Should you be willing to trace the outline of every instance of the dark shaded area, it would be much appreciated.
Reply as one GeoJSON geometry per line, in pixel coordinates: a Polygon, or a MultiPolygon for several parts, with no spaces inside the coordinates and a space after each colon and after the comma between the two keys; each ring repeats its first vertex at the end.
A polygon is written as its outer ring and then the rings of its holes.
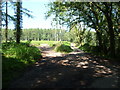
{"type": "Polygon", "coordinates": [[[2,46],[2,87],[5,88],[5,87],[7,88],[13,79],[18,78],[23,74],[24,71],[25,73],[25,69],[33,64],[39,59],[41,59],[41,54],[38,48],[31,46],[27,43],[23,43],[17,44],[14,42],[9,42],[7,43],[3,43],[2,46]]]}
{"type": "Polygon", "coordinates": [[[116,88],[120,86],[119,83],[120,83],[118,70],[120,67],[120,65],[117,63],[111,64],[108,60],[104,59],[98,58],[88,53],[78,53],[76,54],[70,54],[64,55],[60,57],[42,57],[44,58],[40,61],[36,62],[35,66],[34,66],[26,72],[23,76],[23,77],[18,80],[17,80],[11,84],[10,88],[103,88],[116,88]],[[97,82],[99,81],[102,83],[101,85],[97,82]]]}

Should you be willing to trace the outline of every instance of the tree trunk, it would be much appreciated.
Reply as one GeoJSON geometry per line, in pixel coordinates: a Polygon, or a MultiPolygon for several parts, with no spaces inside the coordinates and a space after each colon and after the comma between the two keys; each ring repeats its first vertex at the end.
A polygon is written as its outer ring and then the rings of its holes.
{"type": "Polygon", "coordinates": [[[5,32],[5,40],[7,43],[8,35],[8,15],[7,17],[8,13],[8,4],[6,0],[6,17],[5,21],[6,25],[5,32]]]}
{"type": "Polygon", "coordinates": [[[114,33],[112,20],[110,16],[109,17],[108,12],[106,15],[108,26],[110,38],[109,37],[110,41],[110,56],[115,57],[115,37],[114,33]]]}
{"type": "MultiPolygon", "coordinates": [[[[1,32],[2,24],[2,1],[0,0],[0,30],[1,32]]],[[[0,34],[0,36],[1,36],[1,35],[0,34]]],[[[0,37],[0,39],[1,39],[1,38],[0,37]]]]}
{"type": "MultiPolygon", "coordinates": [[[[0,0],[0,32],[2,32],[1,29],[2,28],[2,1],[0,0]]],[[[1,43],[2,37],[1,33],[0,33],[0,43],[1,43]]],[[[2,44],[0,44],[1,46],[2,44]]],[[[0,56],[1,57],[1,56],[0,56]]],[[[0,59],[1,59],[1,58],[0,59]]],[[[1,87],[1,86],[0,86],[1,87]]]]}
{"type": "Polygon", "coordinates": [[[16,15],[17,13],[16,26],[16,43],[20,43],[21,30],[21,21],[22,17],[21,12],[22,3],[21,2],[17,2],[17,8],[16,15]]]}
{"type": "Polygon", "coordinates": [[[102,46],[103,46],[102,43],[101,35],[99,31],[97,29],[96,32],[98,42],[99,52],[101,53],[103,49],[102,46]]]}
{"type": "Polygon", "coordinates": [[[96,29],[96,33],[99,46],[98,45],[99,49],[100,54],[102,51],[102,40],[101,33],[99,29],[99,27],[98,16],[95,12],[96,22],[96,27],[95,25],[96,29]]]}
{"type": "Polygon", "coordinates": [[[104,4],[106,7],[106,9],[104,13],[107,20],[109,32],[110,39],[109,37],[110,43],[110,55],[111,57],[115,57],[115,38],[113,26],[112,17],[112,2],[110,3],[104,3],[104,4]]]}
{"type": "Polygon", "coordinates": [[[104,2],[103,4],[105,5],[105,9],[101,9],[99,6],[94,3],[95,6],[97,6],[97,8],[103,12],[107,20],[109,33],[110,39],[109,37],[110,43],[110,55],[111,57],[115,57],[115,37],[113,28],[112,15],[112,2],[110,3],[104,2]]]}

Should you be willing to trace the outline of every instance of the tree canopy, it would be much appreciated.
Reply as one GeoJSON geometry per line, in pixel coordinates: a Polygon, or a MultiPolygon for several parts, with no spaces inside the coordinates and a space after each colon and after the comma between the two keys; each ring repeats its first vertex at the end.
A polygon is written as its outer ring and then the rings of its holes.
{"type": "Polygon", "coordinates": [[[120,42],[119,35],[120,30],[118,26],[119,26],[119,10],[120,8],[119,3],[111,2],[70,2],[62,1],[64,2],[58,1],[51,3],[47,6],[51,7],[46,16],[47,17],[51,16],[53,14],[58,15],[54,17],[56,18],[60,18],[57,20],[64,22],[61,24],[66,24],[70,27],[70,31],[73,26],[77,24],[77,25],[82,23],[86,25],[88,27],[95,30],[96,34],[96,43],[99,48],[99,52],[106,53],[106,49],[107,50],[107,54],[112,56],[115,57],[115,54],[118,53],[119,43],[117,42],[120,42]]]}

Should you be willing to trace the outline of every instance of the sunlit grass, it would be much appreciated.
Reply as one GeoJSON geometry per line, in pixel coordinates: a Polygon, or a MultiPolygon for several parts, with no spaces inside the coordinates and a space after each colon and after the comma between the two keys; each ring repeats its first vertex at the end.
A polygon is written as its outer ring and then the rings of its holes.
{"type": "Polygon", "coordinates": [[[56,46],[54,50],[57,52],[61,52],[66,53],[72,52],[73,50],[69,45],[61,44],[60,44],[56,46]]]}
{"type": "MultiPolygon", "coordinates": [[[[39,41],[31,41],[30,44],[36,46],[40,46],[40,44],[47,44],[51,46],[53,46],[59,43],[62,43],[66,45],[70,45],[71,43],[67,41],[48,41],[43,40],[39,41]]],[[[24,43],[28,41],[22,41],[20,42],[24,42],[24,43]]]]}

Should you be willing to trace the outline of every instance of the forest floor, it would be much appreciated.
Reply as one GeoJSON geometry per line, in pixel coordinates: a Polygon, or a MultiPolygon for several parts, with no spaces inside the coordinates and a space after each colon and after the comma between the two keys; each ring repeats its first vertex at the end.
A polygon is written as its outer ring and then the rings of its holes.
{"type": "Polygon", "coordinates": [[[120,88],[120,71],[119,73],[120,68],[120,64],[119,64],[115,62],[114,63],[109,61],[109,60],[98,57],[95,56],[89,53],[86,53],[74,47],[74,51],[68,54],[64,54],[53,51],[49,46],[44,44],[43,46],[39,47],[42,51],[42,54],[43,58],[30,68],[26,70],[26,71],[20,78],[15,80],[11,83],[10,88],[120,88]]]}

